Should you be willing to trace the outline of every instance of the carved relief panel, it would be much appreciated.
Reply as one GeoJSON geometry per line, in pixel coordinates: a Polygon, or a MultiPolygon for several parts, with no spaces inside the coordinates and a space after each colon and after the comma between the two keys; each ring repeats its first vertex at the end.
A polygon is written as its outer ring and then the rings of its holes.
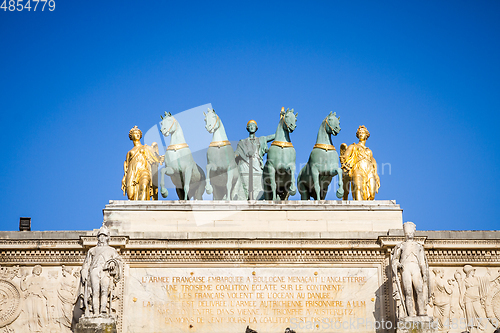
{"type": "Polygon", "coordinates": [[[499,327],[500,319],[500,267],[488,267],[472,265],[466,265],[458,267],[431,267],[431,296],[428,313],[434,317],[439,332],[460,332],[467,331],[471,333],[492,332],[499,327]]]}
{"type": "Polygon", "coordinates": [[[59,332],[71,332],[72,322],[81,315],[77,304],[79,281],[79,273],[80,267],[62,266],[36,266],[26,266],[0,267],[0,332],[21,332],[25,331],[46,333],[59,332]]]}

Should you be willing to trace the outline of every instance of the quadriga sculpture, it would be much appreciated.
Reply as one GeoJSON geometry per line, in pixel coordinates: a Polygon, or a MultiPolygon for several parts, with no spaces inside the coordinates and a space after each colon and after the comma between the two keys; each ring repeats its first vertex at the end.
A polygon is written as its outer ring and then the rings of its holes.
{"type": "Polygon", "coordinates": [[[266,200],[287,200],[290,195],[295,195],[296,191],[295,183],[296,157],[296,153],[290,138],[289,134],[295,130],[296,126],[296,120],[298,114],[294,114],[294,109],[289,109],[285,110],[283,106],[280,113],[280,121],[278,125],[274,140],[269,150],[263,173],[264,179],[264,192],[266,200]]]}
{"type": "Polygon", "coordinates": [[[161,122],[161,132],[166,137],[171,135],[170,145],[167,148],[165,154],[165,166],[160,170],[161,178],[160,182],[161,194],[165,199],[168,195],[168,191],[165,187],[164,182],[165,175],[170,176],[172,181],[175,186],[179,200],[188,200],[191,198],[201,201],[204,191],[205,174],[202,168],[197,165],[194,160],[190,149],[185,140],[182,129],[178,121],[172,116],[170,112],[165,112],[161,122]]]}
{"type": "Polygon", "coordinates": [[[209,133],[213,133],[212,140],[207,150],[206,183],[205,189],[208,194],[213,194],[213,200],[245,200],[246,196],[242,186],[239,172],[235,160],[235,154],[228,139],[222,122],[214,110],[209,108],[205,116],[206,129],[209,133]]]}
{"type": "Polygon", "coordinates": [[[341,131],[339,120],[334,113],[331,112],[322,122],[317,135],[317,139],[306,165],[300,170],[297,180],[297,186],[302,200],[308,200],[311,198],[318,200],[324,200],[326,196],[329,186],[333,177],[338,175],[339,183],[338,189],[336,194],[338,198],[343,198],[342,170],[339,165],[339,156],[332,142],[331,134],[335,136],[341,131]]]}

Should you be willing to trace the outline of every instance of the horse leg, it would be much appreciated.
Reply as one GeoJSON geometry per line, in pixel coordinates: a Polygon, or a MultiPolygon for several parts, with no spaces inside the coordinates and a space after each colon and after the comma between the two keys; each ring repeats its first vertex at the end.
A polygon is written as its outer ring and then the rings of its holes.
{"type": "Polygon", "coordinates": [[[271,189],[272,196],[272,200],[276,201],[277,200],[276,187],[276,171],[274,167],[270,164],[269,163],[268,170],[268,183],[271,189]]]}
{"type": "Polygon", "coordinates": [[[343,200],[348,200],[348,198],[350,190],[350,186],[351,182],[350,178],[348,174],[344,174],[342,175],[343,181],[343,187],[344,191],[343,196],[343,200]]]}
{"type": "Polygon", "coordinates": [[[290,185],[288,191],[288,195],[290,195],[292,196],[296,194],[295,179],[295,175],[296,167],[294,162],[293,164],[291,164],[289,168],[290,172],[290,185]]]}
{"type": "Polygon", "coordinates": [[[165,187],[164,179],[166,172],[166,167],[162,167],[160,170],[160,188],[161,194],[165,199],[168,195],[168,191],[165,187]]]}
{"type": "Polygon", "coordinates": [[[338,188],[336,194],[337,198],[342,198],[345,196],[343,180],[343,176],[342,169],[339,167],[338,166],[336,170],[338,177],[338,188]]]}
{"type": "Polygon", "coordinates": [[[321,191],[320,200],[324,200],[326,199],[327,189],[325,190],[322,189],[321,191]]]}
{"type": "Polygon", "coordinates": [[[221,192],[221,187],[215,185],[213,188],[213,200],[221,200],[223,197],[222,190],[221,192]]]}
{"type": "Polygon", "coordinates": [[[189,191],[192,174],[192,169],[193,168],[189,167],[184,171],[184,200],[189,200],[189,191]]]}
{"type": "Polygon", "coordinates": [[[307,177],[308,179],[307,171],[309,167],[309,164],[306,164],[301,170],[297,178],[297,188],[301,196],[301,200],[309,200],[309,194],[307,188],[307,177]]]}
{"type": "MultiPolygon", "coordinates": [[[[213,190],[213,188],[210,182],[210,173],[212,169],[212,168],[215,169],[215,168],[212,167],[212,164],[208,163],[206,167],[206,183],[205,187],[207,194],[212,194],[213,190]]],[[[214,198],[215,200],[215,196],[214,194],[214,198]]]]}
{"type": "Polygon", "coordinates": [[[204,187],[200,185],[202,184],[198,184],[195,190],[194,195],[194,199],[197,200],[203,200],[203,197],[204,187]]]}
{"type": "Polygon", "coordinates": [[[199,174],[199,178],[198,182],[195,183],[196,188],[194,196],[195,201],[196,200],[203,200],[203,194],[205,189],[203,185],[203,183],[205,180],[205,175],[202,169],[197,165],[196,165],[199,174]]]}
{"type": "Polygon", "coordinates": [[[321,189],[319,177],[319,171],[317,167],[313,165],[311,168],[311,174],[316,197],[313,199],[318,200],[320,200],[320,193],[321,189]]]}
{"type": "Polygon", "coordinates": [[[176,188],[176,192],[178,196],[179,201],[180,200],[184,200],[181,198],[184,198],[184,192],[182,188],[176,188]]]}
{"type": "Polygon", "coordinates": [[[235,175],[235,169],[228,166],[228,168],[226,172],[227,176],[226,185],[226,192],[225,199],[228,200],[233,200],[232,194],[233,180],[233,179],[235,175]]]}

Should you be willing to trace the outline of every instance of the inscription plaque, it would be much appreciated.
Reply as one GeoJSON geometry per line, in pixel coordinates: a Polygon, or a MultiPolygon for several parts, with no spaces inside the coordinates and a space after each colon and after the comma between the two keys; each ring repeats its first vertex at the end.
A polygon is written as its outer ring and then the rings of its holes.
{"type": "Polygon", "coordinates": [[[287,327],[300,331],[329,332],[335,331],[370,332],[376,331],[373,327],[379,312],[378,303],[380,280],[377,267],[356,268],[342,267],[300,268],[282,267],[264,268],[260,267],[226,268],[139,268],[131,267],[126,275],[124,326],[125,332],[244,332],[247,326],[261,333],[284,332],[287,327]]]}

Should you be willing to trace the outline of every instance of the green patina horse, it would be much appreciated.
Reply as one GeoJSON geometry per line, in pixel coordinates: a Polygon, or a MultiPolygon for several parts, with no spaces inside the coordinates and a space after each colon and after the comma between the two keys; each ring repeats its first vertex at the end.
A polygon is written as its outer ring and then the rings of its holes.
{"type": "Polygon", "coordinates": [[[343,197],[343,189],[342,170],[339,164],[339,156],[332,142],[331,135],[336,136],[340,131],[340,117],[336,118],[336,113],[331,112],[322,122],[317,135],[317,139],[308,161],[306,165],[300,170],[297,180],[297,186],[302,200],[308,200],[311,198],[318,200],[324,200],[326,196],[329,186],[333,177],[337,175],[339,183],[336,195],[339,199],[343,197]]]}
{"type": "Polygon", "coordinates": [[[205,189],[208,194],[213,193],[213,200],[246,200],[246,196],[242,184],[241,179],[235,159],[235,154],[226,134],[223,124],[219,117],[214,110],[209,108],[205,116],[205,127],[208,132],[213,134],[212,140],[207,150],[207,161],[206,172],[207,176],[205,189]]]}
{"type": "Polygon", "coordinates": [[[291,142],[289,134],[295,130],[296,126],[297,114],[293,114],[294,110],[287,109],[286,111],[282,108],[280,114],[280,121],[276,131],[275,138],[268,152],[267,160],[263,170],[264,184],[264,194],[266,200],[287,200],[290,195],[295,195],[296,191],[295,185],[296,153],[291,142]]]}
{"type": "Polygon", "coordinates": [[[205,174],[202,168],[195,163],[190,149],[185,140],[182,129],[178,121],[172,116],[170,112],[165,112],[165,116],[161,116],[161,132],[166,137],[171,135],[170,143],[165,153],[165,166],[160,170],[161,178],[160,186],[162,195],[165,199],[168,195],[168,191],[165,187],[164,182],[164,175],[170,176],[172,181],[175,186],[179,200],[188,200],[191,198],[201,201],[204,191],[205,174]]]}

